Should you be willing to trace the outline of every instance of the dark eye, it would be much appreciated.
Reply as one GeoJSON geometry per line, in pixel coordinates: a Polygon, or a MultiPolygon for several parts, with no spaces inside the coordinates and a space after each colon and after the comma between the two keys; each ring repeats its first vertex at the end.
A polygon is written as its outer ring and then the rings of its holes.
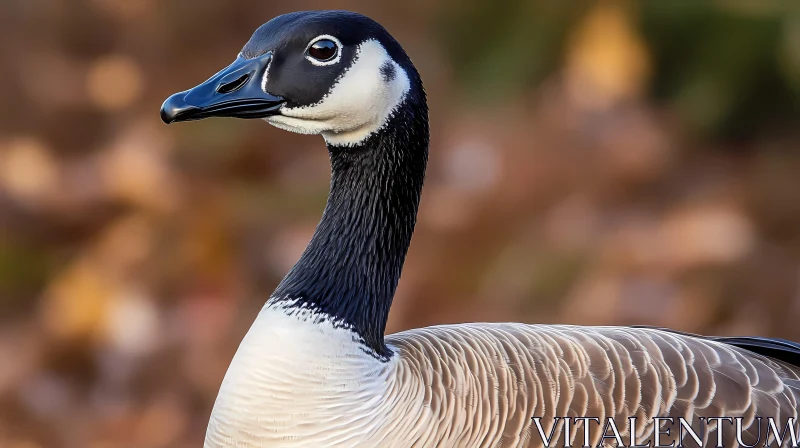
{"type": "Polygon", "coordinates": [[[338,49],[337,44],[331,40],[327,39],[322,39],[315,42],[309,47],[308,52],[309,56],[313,57],[313,58],[323,62],[331,60],[336,56],[338,49]]]}

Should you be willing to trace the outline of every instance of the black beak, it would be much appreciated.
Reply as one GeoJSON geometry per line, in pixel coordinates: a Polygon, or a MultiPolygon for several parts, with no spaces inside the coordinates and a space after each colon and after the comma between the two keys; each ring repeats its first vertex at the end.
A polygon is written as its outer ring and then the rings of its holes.
{"type": "Polygon", "coordinates": [[[260,118],[278,114],[281,106],[285,102],[283,98],[264,92],[261,85],[266,70],[272,58],[272,53],[251,59],[240,56],[229,66],[198,86],[171,96],[163,103],[161,110],[161,118],[167,124],[175,122],[196,120],[212,117],[260,118]]]}

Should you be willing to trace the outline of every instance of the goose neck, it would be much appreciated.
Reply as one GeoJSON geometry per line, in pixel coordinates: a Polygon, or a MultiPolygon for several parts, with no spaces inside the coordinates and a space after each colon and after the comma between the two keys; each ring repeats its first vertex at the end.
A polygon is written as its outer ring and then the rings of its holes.
{"type": "Polygon", "coordinates": [[[323,215],[310,242],[300,259],[279,285],[271,300],[288,301],[295,307],[310,309],[323,319],[353,330],[372,353],[381,358],[388,358],[391,354],[384,343],[384,333],[390,307],[399,279],[414,228],[427,161],[428,141],[427,109],[423,100],[416,108],[413,101],[408,101],[396,111],[385,126],[362,142],[351,146],[328,146],[332,169],[330,193],[323,215]]]}

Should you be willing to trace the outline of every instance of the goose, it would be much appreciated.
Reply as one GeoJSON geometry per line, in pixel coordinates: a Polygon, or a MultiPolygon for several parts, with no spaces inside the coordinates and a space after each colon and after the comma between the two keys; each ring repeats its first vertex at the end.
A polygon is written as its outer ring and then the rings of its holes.
{"type": "Polygon", "coordinates": [[[602,446],[747,446],[759,441],[787,446],[796,435],[800,393],[800,344],[784,340],[753,337],[704,337],[663,329],[640,327],[590,327],[512,323],[470,323],[429,327],[385,335],[387,318],[413,232],[428,158],[429,132],[427,101],[420,75],[401,45],[378,23],[363,15],[344,11],[306,11],[278,16],[257,29],[233,63],[196,87],[170,96],[161,107],[161,118],[167,123],[222,117],[261,119],[282,130],[323,136],[331,163],[330,193],[323,215],[305,251],[263,306],[237,350],[221,384],[206,431],[204,447],[471,447],[602,446]]]}

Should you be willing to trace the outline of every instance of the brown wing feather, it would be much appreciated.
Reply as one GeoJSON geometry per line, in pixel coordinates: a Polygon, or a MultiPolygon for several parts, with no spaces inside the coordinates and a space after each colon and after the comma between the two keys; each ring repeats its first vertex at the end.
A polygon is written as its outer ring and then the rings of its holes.
{"type": "MultiPolygon", "coordinates": [[[[647,328],[547,326],[515,324],[469,324],[432,327],[387,336],[387,342],[398,354],[398,377],[412,389],[419,387],[424,390],[424,407],[431,410],[432,421],[414,423],[414,427],[430,426],[416,435],[415,446],[494,447],[541,447],[542,440],[530,417],[539,416],[546,435],[557,417],[596,417],[603,423],[612,416],[625,442],[629,442],[633,430],[639,444],[653,438],[653,417],[685,417],[702,439],[702,445],[715,445],[717,435],[715,424],[702,426],[699,417],[741,417],[745,432],[744,443],[752,444],[758,439],[757,416],[773,417],[783,425],[788,417],[797,418],[800,395],[800,368],[727,344],[682,334],[647,328]],[[630,428],[628,417],[638,417],[635,428],[630,428]],[[420,381],[424,386],[409,384],[420,381]]],[[[572,422],[568,432],[569,442],[578,446],[583,445],[583,427],[572,422]]],[[[663,427],[672,435],[660,438],[667,445],[680,435],[677,421],[663,427]]],[[[555,446],[564,446],[564,420],[558,420],[554,431],[555,446]]],[[[723,432],[723,446],[737,446],[732,423],[723,432]]],[[[595,446],[601,441],[602,430],[593,422],[590,445],[595,446]]],[[[688,434],[683,441],[685,446],[697,446],[688,434]]],[[[412,420],[422,417],[407,413],[397,417],[412,420]]],[[[765,434],[766,421],[760,435],[765,434]]]]}

